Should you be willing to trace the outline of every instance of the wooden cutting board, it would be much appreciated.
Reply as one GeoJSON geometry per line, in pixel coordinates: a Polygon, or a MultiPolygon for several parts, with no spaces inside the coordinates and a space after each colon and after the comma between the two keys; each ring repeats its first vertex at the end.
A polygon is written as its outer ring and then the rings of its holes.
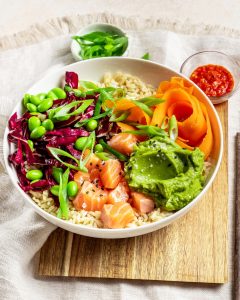
{"type": "Polygon", "coordinates": [[[227,244],[228,193],[227,150],[227,140],[228,125],[227,102],[216,107],[222,122],[225,148],[222,163],[216,179],[206,195],[202,199],[188,214],[171,225],[153,233],[138,237],[118,240],[97,239],[81,236],[59,229],[52,233],[42,248],[40,254],[38,275],[45,276],[97,277],[102,278],[111,278],[153,280],[218,283],[228,282],[227,244]]]}

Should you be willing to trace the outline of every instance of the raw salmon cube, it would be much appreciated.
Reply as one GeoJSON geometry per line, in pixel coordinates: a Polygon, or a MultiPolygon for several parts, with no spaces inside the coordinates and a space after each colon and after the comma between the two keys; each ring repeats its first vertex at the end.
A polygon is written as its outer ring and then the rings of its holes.
{"type": "Polygon", "coordinates": [[[133,151],[134,145],[136,145],[137,141],[137,139],[135,135],[128,133],[119,133],[112,137],[110,141],[108,143],[112,148],[118,151],[123,154],[128,155],[130,155],[133,151]]]}
{"type": "Polygon", "coordinates": [[[154,201],[149,197],[141,193],[136,192],[132,192],[131,194],[132,202],[133,203],[131,203],[134,208],[136,208],[137,211],[141,213],[148,213],[152,211],[153,211],[154,207],[154,201]]]}
{"type": "Polygon", "coordinates": [[[103,223],[105,228],[123,228],[127,226],[128,224],[134,220],[134,213],[132,208],[129,203],[119,202],[118,203],[112,204],[105,204],[101,212],[101,219],[103,223]]]}
{"type": "Polygon", "coordinates": [[[105,188],[110,189],[115,189],[121,180],[122,178],[122,173],[121,164],[118,160],[114,159],[109,159],[101,164],[100,171],[100,178],[102,183],[105,188]]]}
{"type": "Polygon", "coordinates": [[[108,198],[108,192],[99,188],[98,189],[95,185],[88,181],[85,181],[83,184],[81,189],[73,201],[73,204],[76,210],[81,210],[83,209],[89,211],[101,211],[108,198]]]}

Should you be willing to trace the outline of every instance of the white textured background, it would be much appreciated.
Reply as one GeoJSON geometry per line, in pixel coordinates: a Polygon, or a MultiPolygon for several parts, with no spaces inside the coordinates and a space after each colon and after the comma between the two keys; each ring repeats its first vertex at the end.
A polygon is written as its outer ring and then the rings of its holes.
{"type": "Polygon", "coordinates": [[[36,22],[41,23],[50,18],[69,15],[74,13],[85,14],[90,13],[105,12],[128,16],[139,15],[145,17],[165,17],[173,21],[181,21],[189,20],[189,23],[204,23],[214,25],[220,25],[236,29],[240,29],[240,0],[151,0],[76,0],[0,0],[0,37],[12,33],[25,29],[36,22]]]}

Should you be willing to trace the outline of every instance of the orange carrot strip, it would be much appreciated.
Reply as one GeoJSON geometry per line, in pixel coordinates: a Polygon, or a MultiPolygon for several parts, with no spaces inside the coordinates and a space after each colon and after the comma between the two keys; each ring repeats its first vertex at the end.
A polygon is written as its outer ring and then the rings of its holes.
{"type": "Polygon", "coordinates": [[[204,153],[206,159],[209,155],[213,145],[213,137],[211,125],[205,105],[203,104],[193,95],[194,87],[187,82],[182,78],[174,77],[169,81],[161,82],[157,90],[157,96],[166,100],[162,103],[156,106],[151,122],[151,125],[157,126],[155,125],[161,126],[163,121],[166,116],[170,117],[175,114],[178,122],[178,128],[179,136],[176,142],[182,147],[192,150],[198,146],[204,153]]]}
{"type": "Polygon", "coordinates": [[[211,152],[213,145],[213,135],[210,120],[208,115],[207,110],[204,104],[202,102],[201,105],[204,115],[206,119],[207,125],[207,132],[200,145],[199,146],[200,150],[205,153],[205,159],[207,159],[211,152]]]}

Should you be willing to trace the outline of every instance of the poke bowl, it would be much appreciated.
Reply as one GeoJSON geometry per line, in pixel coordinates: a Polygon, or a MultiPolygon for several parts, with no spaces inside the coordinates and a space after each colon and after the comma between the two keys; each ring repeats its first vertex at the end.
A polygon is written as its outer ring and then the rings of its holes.
{"type": "Polygon", "coordinates": [[[15,108],[9,119],[4,136],[4,159],[7,171],[14,185],[30,206],[41,216],[57,226],[74,233],[97,238],[125,238],[146,234],[167,226],[187,213],[201,198],[207,191],[217,174],[221,161],[223,149],[223,135],[220,120],[210,100],[196,85],[183,75],[163,65],[140,59],[115,57],[88,60],[75,63],[64,67],[54,73],[47,75],[30,88],[15,108]]]}

